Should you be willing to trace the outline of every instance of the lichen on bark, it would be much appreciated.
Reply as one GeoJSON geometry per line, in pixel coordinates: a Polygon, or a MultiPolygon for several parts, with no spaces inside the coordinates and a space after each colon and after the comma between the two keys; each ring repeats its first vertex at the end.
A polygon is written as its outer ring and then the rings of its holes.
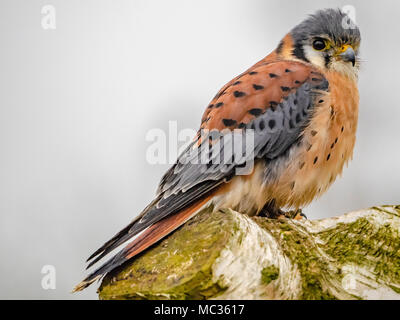
{"type": "Polygon", "coordinates": [[[215,211],[210,206],[169,236],[132,261],[128,262],[105,277],[99,289],[99,298],[104,299],[321,299],[378,299],[383,298],[400,299],[400,206],[382,206],[347,214],[339,217],[313,221],[307,220],[270,219],[259,217],[251,218],[231,210],[215,211]]]}

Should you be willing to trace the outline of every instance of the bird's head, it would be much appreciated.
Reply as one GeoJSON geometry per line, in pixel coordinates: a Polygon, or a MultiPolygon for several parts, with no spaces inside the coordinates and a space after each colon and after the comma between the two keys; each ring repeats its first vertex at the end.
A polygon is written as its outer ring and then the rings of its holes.
{"type": "Polygon", "coordinates": [[[350,19],[345,13],[338,9],[326,9],[321,10],[310,16],[294,28],[291,31],[282,41],[277,50],[286,50],[286,55],[291,58],[298,59],[308,62],[321,69],[337,71],[352,76],[357,76],[359,67],[359,61],[358,57],[361,38],[359,28],[350,19]]]}

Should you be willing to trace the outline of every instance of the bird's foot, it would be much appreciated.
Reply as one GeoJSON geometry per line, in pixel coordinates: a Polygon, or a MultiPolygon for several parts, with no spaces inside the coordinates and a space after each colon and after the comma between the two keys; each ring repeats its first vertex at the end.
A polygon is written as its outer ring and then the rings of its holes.
{"type": "Polygon", "coordinates": [[[299,209],[295,210],[291,210],[284,213],[285,217],[291,219],[299,220],[306,219],[306,220],[308,219],[306,215],[302,212],[302,209],[299,209]]]}
{"type": "Polygon", "coordinates": [[[284,216],[284,212],[276,206],[274,201],[270,201],[272,202],[267,203],[258,214],[259,216],[268,218],[272,219],[276,219],[280,218],[284,216]]]}
{"type": "Polygon", "coordinates": [[[264,217],[274,219],[293,219],[298,220],[307,219],[306,215],[303,213],[301,209],[286,211],[286,212],[277,207],[274,202],[273,202],[266,204],[259,214],[257,215],[264,217]]]}

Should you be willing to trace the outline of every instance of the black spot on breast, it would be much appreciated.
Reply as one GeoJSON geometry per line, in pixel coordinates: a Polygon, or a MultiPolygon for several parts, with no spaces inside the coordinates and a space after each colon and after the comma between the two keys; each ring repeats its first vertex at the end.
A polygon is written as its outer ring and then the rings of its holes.
{"type": "Polygon", "coordinates": [[[295,80],[295,84],[300,84],[301,82],[299,80],[295,80]]]}
{"type": "Polygon", "coordinates": [[[312,136],[315,136],[318,132],[314,130],[312,130],[311,133],[312,136]]]}
{"type": "Polygon", "coordinates": [[[285,86],[281,86],[281,90],[285,92],[291,91],[290,90],[290,88],[285,86]]]}
{"type": "Polygon", "coordinates": [[[295,186],[295,181],[293,181],[290,186],[291,190],[293,190],[295,186]]]}
{"type": "Polygon", "coordinates": [[[254,75],[258,73],[259,72],[251,71],[253,72],[249,72],[249,75],[254,75]]]}
{"type": "Polygon", "coordinates": [[[230,119],[222,119],[223,124],[226,126],[232,126],[236,124],[237,122],[236,120],[230,119]]]}
{"type": "Polygon", "coordinates": [[[254,108],[248,111],[248,112],[253,115],[255,116],[259,116],[262,112],[262,109],[256,108],[254,108]]]}
{"type": "Polygon", "coordinates": [[[289,69],[285,69],[286,74],[287,73],[291,72],[291,70],[289,69]]]}
{"type": "Polygon", "coordinates": [[[241,83],[241,81],[237,81],[233,83],[233,85],[237,85],[241,83]]]}
{"type": "Polygon", "coordinates": [[[318,160],[318,157],[316,157],[315,156],[314,161],[313,163],[316,164],[318,160]]]}
{"type": "Polygon", "coordinates": [[[215,107],[216,108],[221,108],[219,107],[223,106],[224,103],[222,102],[220,102],[216,104],[215,107]]]}
{"type": "Polygon", "coordinates": [[[276,78],[279,76],[273,73],[269,73],[269,77],[272,78],[276,78]]]}
{"type": "Polygon", "coordinates": [[[331,154],[328,154],[327,158],[327,162],[330,158],[331,154]]]}
{"type": "Polygon", "coordinates": [[[242,97],[246,95],[244,92],[240,91],[234,91],[234,96],[237,98],[242,97]]]}
{"type": "Polygon", "coordinates": [[[305,163],[306,162],[302,162],[301,164],[300,162],[299,168],[300,170],[304,167],[305,163]]]}
{"type": "Polygon", "coordinates": [[[265,88],[261,85],[253,84],[253,88],[256,90],[261,90],[265,88]]]}
{"type": "Polygon", "coordinates": [[[341,132],[345,131],[344,130],[344,127],[342,125],[341,132]]]}
{"type": "Polygon", "coordinates": [[[325,101],[321,99],[320,101],[319,99],[319,103],[323,103],[325,101]]]}
{"type": "Polygon", "coordinates": [[[331,145],[331,149],[333,149],[335,145],[335,143],[332,143],[331,145]]]}
{"type": "Polygon", "coordinates": [[[336,144],[338,142],[338,138],[336,138],[334,142],[336,144]]]}

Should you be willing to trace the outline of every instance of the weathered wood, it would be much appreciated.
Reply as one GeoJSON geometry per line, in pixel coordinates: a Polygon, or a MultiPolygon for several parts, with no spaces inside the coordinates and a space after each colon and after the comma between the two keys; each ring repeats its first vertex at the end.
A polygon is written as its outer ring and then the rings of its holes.
{"type": "Polygon", "coordinates": [[[400,299],[400,206],[383,206],[346,214],[338,217],[312,221],[308,220],[299,221],[286,219],[275,220],[258,217],[251,218],[231,210],[213,212],[212,208],[208,208],[191,220],[178,230],[133,261],[126,264],[105,277],[99,289],[99,298],[104,299],[306,299],[400,299]]]}

